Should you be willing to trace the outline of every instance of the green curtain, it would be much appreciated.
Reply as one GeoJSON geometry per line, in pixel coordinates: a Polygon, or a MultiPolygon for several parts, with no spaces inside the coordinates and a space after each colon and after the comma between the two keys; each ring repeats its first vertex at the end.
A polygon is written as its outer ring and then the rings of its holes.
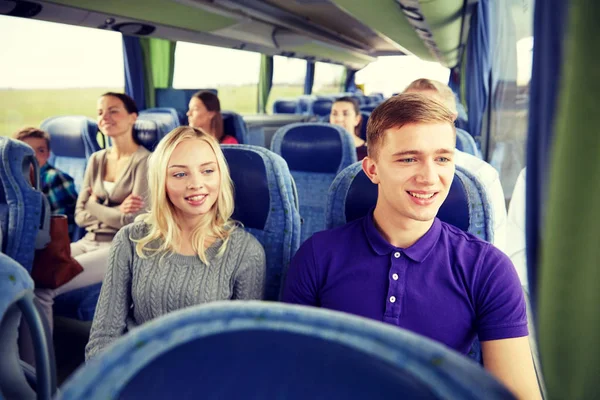
{"type": "Polygon", "coordinates": [[[273,74],[273,56],[261,55],[260,72],[258,87],[257,113],[266,113],[266,107],[272,86],[273,74]]]}
{"type": "Polygon", "coordinates": [[[146,88],[145,99],[147,108],[155,107],[155,88],[168,88],[172,87],[173,80],[175,52],[176,42],[168,40],[152,38],[142,38],[140,41],[144,60],[145,70],[145,80],[146,88]]]}
{"type": "Polygon", "coordinates": [[[541,247],[541,267],[539,271],[538,302],[539,342],[545,379],[550,399],[596,399],[600,393],[600,164],[600,114],[597,109],[600,90],[600,56],[597,39],[600,32],[600,3],[596,0],[574,0],[569,3],[569,22],[566,29],[563,71],[550,174],[547,205],[541,247]]]}

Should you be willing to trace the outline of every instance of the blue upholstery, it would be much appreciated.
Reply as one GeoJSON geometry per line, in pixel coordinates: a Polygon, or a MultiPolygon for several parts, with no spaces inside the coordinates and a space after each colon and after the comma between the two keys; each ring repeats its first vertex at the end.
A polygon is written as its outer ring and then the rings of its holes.
{"type": "Polygon", "coordinates": [[[370,112],[361,111],[361,115],[362,117],[360,134],[362,139],[366,141],[367,139],[367,126],[370,115],[370,112]]]}
{"type": "Polygon", "coordinates": [[[36,394],[28,383],[20,360],[17,339],[22,315],[27,322],[34,349],[36,362],[35,387],[38,399],[50,399],[56,389],[56,377],[54,369],[54,361],[48,340],[50,336],[34,304],[33,282],[27,271],[14,260],[4,254],[0,254],[0,395],[0,399],[16,399],[35,398],[36,394]]]}
{"type": "Polygon", "coordinates": [[[230,135],[236,138],[240,144],[249,144],[251,140],[249,136],[248,131],[246,124],[241,115],[232,111],[222,111],[221,114],[222,114],[224,130],[225,134],[230,135]]]}
{"type": "Polygon", "coordinates": [[[298,101],[294,99],[279,99],[274,101],[273,106],[273,114],[294,114],[298,112],[298,101]]]}
{"type": "Polygon", "coordinates": [[[87,161],[93,152],[100,150],[100,146],[97,141],[98,129],[96,122],[89,118],[82,116],[61,116],[49,118],[43,121],[39,127],[49,133],[51,140],[51,154],[49,161],[52,165],[71,176],[74,180],[77,192],[80,192],[87,161]]]}
{"type": "Polygon", "coordinates": [[[302,95],[297,98],[298,103],[298,107],[297,112],[298,113],[305,115],[311,115],[312,111],[312,105],[315,100],[316,100],[316,96],[312,95],[302,95]]]}
{"type": "Polygon", "coordinates": [[[383,99],[383,95],[379,94],[372,94],[367,97],[370,99],[370,105],[374,105],[375,106],[379,104],[383,99]]]}
{"type": "Polygon", "coordinates": [[[319,117],[322,121],[324,118],[328,118],[333,104],[333,100],[324,98],[317,98],[312,104],[312,115],[319,117]]]}
{"type": "Polygon", "coordinates": [[[302,242],[316,232],[325,229],[324,222],[327,192],[336,175],[347,166],[356,162],[356,152],[352,135],[343,128],[326,123],[297,123],[284,126],[275,133],[271,145],[271,150],[283,157],[287,163],[297,186],[299,195],[300,214],[303,219],[302,234],[302,242]]]}
{"type": "Polygon", "coordinates": [[[187,125],[188,122],[186,114],[188,110],[189,102],[194,94],[199,91],[209,91],[218,95],[218,91],[215,89],[184,89],[163,88],[159,89],[155,89],[155,102],[157,107],[170,107],[176,110],[180,121],[180,125],[187,125]]]}
{"type": "Polygon", "coordinates": [[[152,152],[156,147],[161,138],[160,136],[158,123],[152,120],[139,119],[134,123],[133,134],[135,139],[147,149],[152,152]]]}
{"type": "Polygon", "coordinates": [[[223,145],[222,148],[228,163],[235,190],[235,210],[232,218],[242,223],[245,229],[256,237],[265,249],[267,269],[265,300],[278,300],[282,278],[282,273],[287,267],[300,244],[300,218],[297,205],[297,199],[292,178],[285,162],[282,158],[270,151],[261,147],[245,145],[223,145]]]}
{"type": "Polygon", "coordinates": [[[53,312],[54,315],[70,318],[82,321],[92,321],[94,316],[102,285],[102,283],[95,284],[70,291],[59,296],[54,299],[53,312]]]}
{"type": "Polygon", "coordinates": [[[157,125],[159,129],[159,140],[161,139],[174,129],[180,126],[179,116],[175,108],[169,107],[162,107],[158,108],[152,108],[141,111],[138,117],[139,120],[147,120],[154,121],[157,125]]]}
{"type": "Polygon", "coordinates": [[[378,106],[376,105],[364,105],[360,106],[360,111],[371,112],[378,106]]]}
{"type": "Polygon", "coordinates": [[[479,158],[482,158],[479,150],[473,137],[469,133],[462,129],[456,127],[456,147],[457,149],[466,153],[471,154],[479,158]]]}
{"type": "Polygon", "coordinates": [[[24,267],[27,271],[31,271],[36,248],[42,248],[50,241],[49,232],[50,208],[46,199],[40,189],[39,172],[33,149],[29,146],[22,142],[4,137],[0,137],[0,225],[3,237],[2,252],[15,260],[24,267]],[[29,179],[31,164],[34,164],[36,181],[32,184],[29,179]]]}
{"type": "Polygon", "coordinates": [[[416,334],[378,322],[334,311],[286,304],[254,302],[220,302],[178,310],[148,323],[122,337],[112,346],[82,367],[63,386],[56,400],[86,399],[91,400],[112,398],[175,399],[185,398],[226,399],[250,398],[257,399],[371,399],[390,398],[425,399],[479,399],[484,395],[486,399],[512,399],[510,392],[479,366],[441,345],[416,334]]]}
{"type": "MultiPolygon", "coordinates": [[[[457,166],[454,178],[447,198],[440,208],[438,218],[478,237],[489,242],[493,240],[493,228],[491,206],[484,188],[477,178],[468,171],[457,166]]],[[[362,169],[361,163],[355,163],[340,173],[330,187],[328,198],[326,221],[327,229],[333,228],[362,217],[376,204],[378,195],[378,187],[370,181],[362,169]]]]}

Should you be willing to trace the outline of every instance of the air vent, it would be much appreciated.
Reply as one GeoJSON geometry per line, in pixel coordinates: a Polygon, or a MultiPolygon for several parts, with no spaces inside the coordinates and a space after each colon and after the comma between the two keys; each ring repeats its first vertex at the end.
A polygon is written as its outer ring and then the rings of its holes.
{"type": "Polygon", "coordinates": [[[154,26],[140,23],[120,23],[112,26],[112,30],[118,31],[125,35],[131,35],[144,36],[152,34],[156,29],[154,26]]]}
{"type": "Polygon", "coordinates": [[[28,18],[33,18],[42,11],[42,5],[33,2],[25,1],[20,1],[0,0],[0,15],[5,15],[17,17],[28,18]]]}

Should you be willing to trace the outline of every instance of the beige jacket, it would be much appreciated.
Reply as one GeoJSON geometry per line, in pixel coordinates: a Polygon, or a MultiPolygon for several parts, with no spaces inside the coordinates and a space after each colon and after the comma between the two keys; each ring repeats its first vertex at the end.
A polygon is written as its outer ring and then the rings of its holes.
{"type": "Polygon", "coordinates": [[[138,149],[131,157],[129,164],[115,183],[114,189],[109,195],[103,184],[104,170],[106,161],[107,149],[96,152],[91,156],[86,169],[83,183],[77,200],[75,214],[75,222],[88,231],[86,238],[99,241],[111,241],[114,236],[120,228],[132,222],[136,216],[147,211],[145,208],[136,213],[124,214],[118,209],[121,203],[132,193],[142,197],[146,207],[148,207],[149,195],[147,176],[149,151],[140,145],[138,149]],[[98,199],[98,202],[88,201],[90,197],[89,186],[98,199]]]}

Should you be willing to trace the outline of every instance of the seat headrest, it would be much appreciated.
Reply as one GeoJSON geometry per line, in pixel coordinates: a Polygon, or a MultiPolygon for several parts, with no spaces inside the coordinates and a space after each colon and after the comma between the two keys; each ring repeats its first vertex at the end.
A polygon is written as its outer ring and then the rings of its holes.
{"type": "Polygon", "coordinates": [[[342,127],[326,123],[295,123],[279,128],[274,135],[271,146],[271,150],[280,155],[285,159],[291,171],[299,171],[321,173],[332,173],[336,174],[348,165],[356,161],[356,154],[353,137],[342,127]]]}
{"type": "Polygon", "coordinates": [[[87,158],[94,152],[100,150],[96,137],[98,133],[98,127],[95,121],[85,116],[60,116],[46,119],[41,123],[40,127],[50,135],[51,141],[51,150],[53,157],[87,158]]]}
{"type": "Polygon", "coordinates": [[[367,126],[370,115],[370,112],[362,111],[360,113],[362,118],[361,123],[360,135],[363,140],[367,140],[367,126]]]}
{"type": "MultiPolygon", "coordinates": [[[[329,196],[330,198],[343,197],[345,192],[344,219],[346,223],[365,216],[371,208],[375,206],[378,198],[378,187],[371,182],[362,169],[362,163],[355,163],[340,173],[331,186],[329,196]]],[[[470,223],[470,212],[468,194],[463,182],[462,171],[458,166],[447,197],[440,208],[437,216],[440,220],[453,225],[465,231],[469,231],[470,223]]],[[[327,228],[332,228],[338,225],[337,218],[331,214],[333,205],[328,205],[327,228]]]]}
{"type": "Polygon", "coordinates": [[[179,117],[177,112],[174,108],[166,107],[160,108],[153,108],[141,111],[137,119],[150,120],[156,122],[159,129],[159,139],[165,136],[174,129],[180,126],[179,117]]]}
{"type": "Polygon", "coordinates": [[[328,99],[321,98],[316,100],[312,103],[312,114],[323,117],[327,116],[331,113],[331,109],[334,102],[330,99],[328,99]]]}
{"type": "Polygon", "coordinates": [[[151,120],[137,119],[134,125],[133,132],[134,138],[142,145],[151,152],[155,149],[157,145],[160,140],[159,133],[159,128],[157,122],[151,120]]]}
{"type": "Polygon", "coordinates": [[[360,106],[360,111],[371,112],[378,106],[376,105],[364,105],[360,106]]]}
{"type": "Polygon", "coordinates": [[[224,134],[232,136],[236,138],[240,144],[246,143],[245,138],[247,129],[246,124],[241,115],[235,112],[231,111],[225,111],[225,110],[221,112],[223,120],[223,124],[224,134]]]}
{"type": "Polygon", "coordinates": [[[293,99],[277,99],[273,104],[273,114],[296,114],[298,107],[298,101],[293,99]]]}
{"type": "Polygon", "coordinates": [[[234,192],[234,200],[235,208],[232,218],[243,223],[246,228],[252,228],[264,231],[270,209],[270,191],[266,168],[265,156],[262,150],[252,149],[247,146],[231,145],[233,146],[223,146],[222,149],[228,164],[231,178],[235,185],[234,192]]]}

